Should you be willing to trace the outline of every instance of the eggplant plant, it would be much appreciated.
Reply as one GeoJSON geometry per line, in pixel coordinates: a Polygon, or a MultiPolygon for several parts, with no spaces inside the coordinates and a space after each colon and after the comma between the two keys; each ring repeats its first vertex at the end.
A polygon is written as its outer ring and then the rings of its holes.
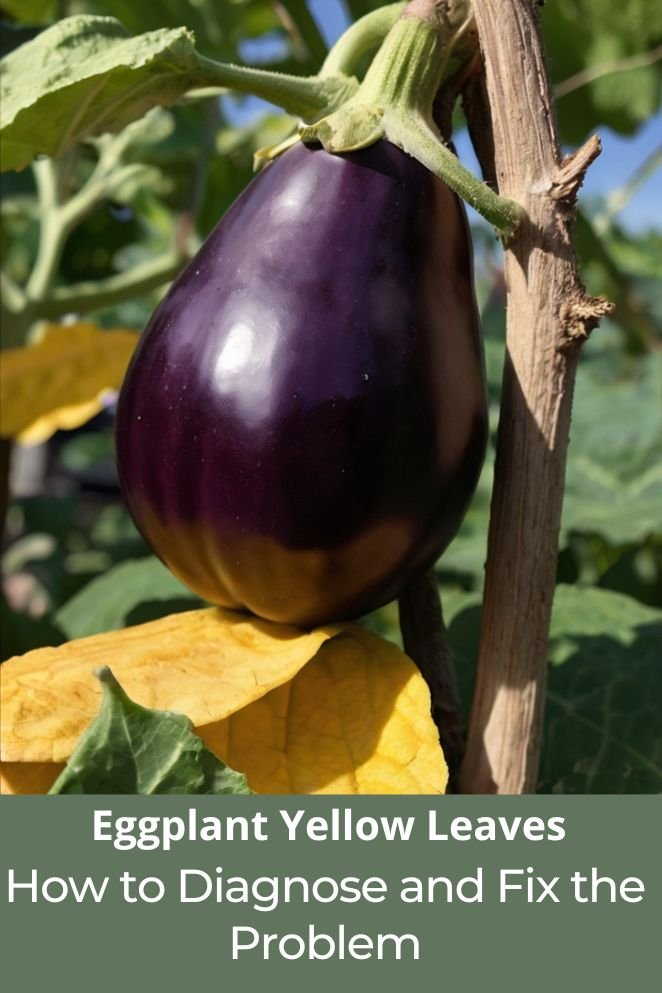
{"type": "MultiPolygon", "coordinates": [[[[116,419],[116,463],[127,507],[145,540],[191,595],[151,557],[149,562],[190,607],[194,595],[228,610],[216,612],[229,632],[270,622],[299,625],[303,639],[353,630],[346,622],[397,600],[404,648],[426,678],[454,790],[518,792],[536,787],[549,627],[573,380],[582,342],[610,306],[584,292],[573,252],[573,221],[577,191],[600,143],[593,137],[572,156],[562,157],[536,15],[525,0],[478,4],[463,0],[415,0],[378,7],[349,27],[326,56],[283,62],[283,73],[220,62],[209,55],[213,33],[158,27],[155,12],[136,14],[135,38],[113,17],[85,15],[61,19],[7,56],[3,77],[4,166],[11,171],[32,163],[40,220],[34,263],[3,277],[3,307],[12,360],[41,368],[65,346],[66,327],[37,328],[36,321],[99,311],[147,294],[176,277],[143,331],[121,388],[116,419]],[[508,333],[496,464],[477,677],[467,744],[433,567],[456,536],[476,489],[489,437],[485,373],[464,201],[483,215],[505,246],[508,333]],[[169,174],[186,204],[162,250],[97,281],[64,279],[76,230],[106,204],[118,214],[152,183],[164,185],[163,147],[140,165],[146,133],[170,116],[155,108],[175,106],[174,119],[203,107],[207,128],[186,162],[191,175],[169,174]],[[286,111],[275,136],[256,155],[257,177],[236,183],[217,126],[227,90],[260,96],[286,111]],[[457,102],[461,100],[484,180],[466,170],[449,144],[457,102]],[[209,173],[221,169],[233,192],[212,203],[204,191],[209,173]],[[195,218],[204,199],[206,241],[196,238],[195,218]]],[[[56,404],[35,388],[52,425],[70,428],[99,408],[101,388],[118,386],[136,335],[121,331],[112,377],[95,377],[76,405],[56,404]]],[[[78,324],[68,337],[95,367],[112,342],[91,325],[78,324]]],[[[43,437],[44,421],[28,403],[3,435],[43,437]]],[[[207,629],[211,618],[191,617],[181,630],[207,629]]],[[[68,650],[86,666],[87,650],[82,642],[68,650]]],[[[164,227],[152,200],[149,224],[164,227]]],[[[162,706],[178,709],[166,692],[162,706]]]]}

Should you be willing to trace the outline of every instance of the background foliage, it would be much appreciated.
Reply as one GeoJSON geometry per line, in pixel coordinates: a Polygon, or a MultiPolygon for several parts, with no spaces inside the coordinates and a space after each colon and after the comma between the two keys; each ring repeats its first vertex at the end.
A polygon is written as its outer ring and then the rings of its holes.
{"type": "MultiPolygon", "coordinates": [[[[570,792],[648,792],[662,788],[662,735],[654,701],[662,699],[660,651],[662,588],[662,357],[659,334],[662,294],[659,281],[660,229],[628,223],[628,202],[660,165],[660,149],[651,145],[644,157],[630,161],[630,181],[605,195],[585,197],[578,220],[578,245],[589,292],[604,293],[617,303],[616,315],[587,342],[577,385],[550,652],[550,692],[540,790],[570,792]]],[[[251,98],[216,94],[153,111],[118,136],[77,144],[59,160],[58,175],[64,204],[76,199],[80,210],[62,242],[43,306],[31,315],[56,320],[70,313],[103,329],[141,329],[167,283],[251,178],[253,152],[286,136],[292,120],[251,98]],[[103,190],[90,194],[90,178],[100,175],[103,190]]],[[[14,445],[12,490],[2,554],[2,658],[36,647],[161,617],[200,603],[149,554],[120,501],[113,461],[113,392],[88,405],[71,393],[64,411],[53,379],[63,357],[46,367],[46,386],[21,367],[6,387],[16,419],[3,433],[41,445],[14,445]],[[59,398],[35,435],[22,433],[37,419],[29,395],[44,397],[49,386],[59,398]],[[23,417],[13,391],[19,381],[29,409],[23,417]]],[[[185,26],[196,34],[198,51],[223,61],[258,64],[299,74],[317,71],[329,41],[350,20],[380,5],[370,0],[207,0],[165,0],[157,5],[125,0],[1,0],[3,53],[10,52],[65,14],[86,13],[116,17],[133,33],[185,26]]],[[[570,148],[594,129],[636,136],[659,111],[661,35],[656,0],[553,0],[542,15],[563,140],[570,148]]],[[[478,629],[492,466],[491,452],[476,497],[460,535],[437,567],[466,706],[470,697],[478,629]]],[[[3,268],[15,287],[28,286],[50,219],[35,169],[5,173],[0,248],[3,268]]],[[[492,417],[496,428],[504,335],[502,255],[491,231],[476,222],[477,288],[483,316],[492,417]]],[[[35,333],[35,325],[6,313],[2,322],[6,345],[19,345],[35,333]]],[[[397,616],[392,605],[366,622],[397,641],[397,616]]],[[[112,385],[119,385],[124,359],[116,357],[112,385]]],[[[462,119],[457,117],[458,147],[464,147],[462,119]]],[[[105,351],[94,338],[95,356],[105,351]]]]}

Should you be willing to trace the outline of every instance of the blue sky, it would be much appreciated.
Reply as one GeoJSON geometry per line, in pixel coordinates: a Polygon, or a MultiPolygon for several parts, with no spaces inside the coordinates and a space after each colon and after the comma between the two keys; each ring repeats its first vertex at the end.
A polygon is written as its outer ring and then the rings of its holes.
{"type": "MultiPolygon", "coordinates": [[[[633,138],[625,138],[606,128],[600,129],[603,153],[589,169],[581,196],[586,199],[604,196],[626,183],[638,166],[657,148],[662,147],[662,115],[658,115],[641,128],[633,138]]],[[[632,230],[643,230],[662,226],[662,170],[658,168],[638,190],[618,216],[620,223],[632,230]]],[[[341,0],[308,0],[308,5],[315,17],[328,44],[332,44],[348,25],[345,10],[341,0]]],[[[478,168],[468,136],[466,132],[453,136],[458,153],[464,163],[476,172],[478,168]]],[[[234,116],[237,121],[246,119],[246,114],[255,112],[264,104],[252,99],[243,103],[242,111],[234,116]]],[[[266,56],[263,40],[253,44],[260,47],[260,52],[250,50],[255,46],[248,44],[243,54],[247,61],[266,56]]]]}

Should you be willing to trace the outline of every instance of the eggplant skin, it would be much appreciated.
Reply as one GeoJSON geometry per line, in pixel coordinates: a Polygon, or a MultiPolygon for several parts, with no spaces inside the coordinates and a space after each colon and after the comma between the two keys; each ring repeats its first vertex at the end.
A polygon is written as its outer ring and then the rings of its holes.
{"type": "Polygon", "coordinates": [[[127,374],[117,407],[117,458],[123,494],[139,529],[162,561],[201,598],[223,606],[246,609],[267,619],[309,627],[362,615],[397,597],[407,583],[432,564],[456,534],[479,477],[487,438],[486,398],[479,324],[473,290],[471,248],[463,205],[450,189],[397,147],[383,141],[367,149],[341,156],[299,143],[266,168],[232,205],[151,317],[127,374]]]}

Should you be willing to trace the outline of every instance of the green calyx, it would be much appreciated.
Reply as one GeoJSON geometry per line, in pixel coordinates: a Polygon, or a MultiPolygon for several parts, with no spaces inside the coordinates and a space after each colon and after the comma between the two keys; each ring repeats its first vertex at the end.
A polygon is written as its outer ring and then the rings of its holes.
{"type": "Polygon", "coordinates": [[[373,61],[361,85],[341,106],[312,123],[300,125],[299,132],[305,142],[320,142],[327,151],[338,154],[365,148],[381,139],[386,139],[417,159],[471,205],[507,238],[513,235],[523,215],[522,207],[499,196],[464,167],[444,142],[433,120],[433,101],[449,69],[455,69],[451,56],[455,35],[450,29],[406,13],[395,22],[373,61]]]}
{"type": "MultiPolygon", "coordinates": [[[[362,17],[351,26],[331,48],[318,74],[310,77],[300,77],[244,67],[218,63],[199,56],[201,74],[200,83],[209,86],[224,87],[262,97],[303,120],[316,121],[349,102],[359,88],[359,82],[353,74],[363,57],[381,45],[406,6],[405,1],[386,5],[362,17]]],[[[281,154],[300,139],[300,135],[295,133],[277,145],[258,149],[254,157],[254,169],[258,169],[281,154]]]]}
{"type": "Polygon", "coordinates": [[[302,125],[299,130],[304,141],[320,141],[327,151],[335,153],[351,151],[366,147],[385,137],[390,140],[391,124],[395,118],[414,118],[427,108],[430,122],[433,99],[441,81],[440,69],[443,52],[443,42],[437,29],[415,17],[400,18],[389,33],[356,93],[332,113],[309,125],[302,125]]]}

